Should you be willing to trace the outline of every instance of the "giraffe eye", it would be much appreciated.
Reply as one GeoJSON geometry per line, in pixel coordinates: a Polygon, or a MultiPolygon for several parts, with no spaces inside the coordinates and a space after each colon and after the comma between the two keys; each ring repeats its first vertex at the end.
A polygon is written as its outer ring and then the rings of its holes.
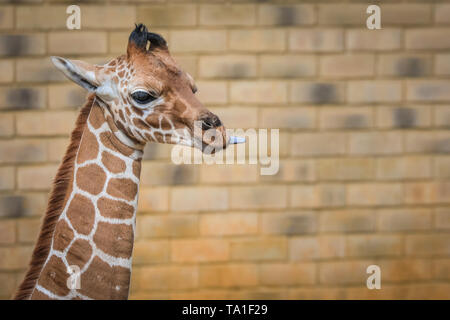
{"type": "Polygon", "coordinates": [[[141,91],[136,91],[131,94],[132,97],[137,103],[142,104],[146,104],[151,102],[155,100],[156,98],[156,97],[145,91],[139,90],[141,91]]]}

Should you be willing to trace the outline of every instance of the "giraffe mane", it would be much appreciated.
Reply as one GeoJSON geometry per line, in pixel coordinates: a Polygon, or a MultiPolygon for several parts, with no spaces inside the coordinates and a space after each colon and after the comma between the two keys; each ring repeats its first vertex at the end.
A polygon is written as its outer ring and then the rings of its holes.
{"type": "Polygon", "coordinates": [[[91,94],[82,108],[77,119],[75,128],[72,132],[70,142],[53,182],[53,186],[44,218],[42,223],[42,227],[35,247],[32,256],[28,271],[14,298],[16,300],[21,300],[30,298],[37,281],[50,250],[50,246],[53,234],[58,220],[61,214],[63,206],[65,202],[67,191],[70,186],[71,178],[73,172],[75,159],[84,129],[90,112],[95,100],[95,94],[91,94]]]}

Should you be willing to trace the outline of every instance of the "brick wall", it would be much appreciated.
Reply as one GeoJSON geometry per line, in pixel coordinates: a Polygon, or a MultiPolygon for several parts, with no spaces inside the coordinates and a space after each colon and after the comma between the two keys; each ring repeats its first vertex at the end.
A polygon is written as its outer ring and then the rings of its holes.
{"type": "Polygon", "coordinates": [[[230,127],[280,128],[281,169],[276,176],[260,176],[258,165],[176,166],[170,162],[170,146],[153,144],[147,148],[143,167],[131,294],[131,298],[297,298],[450,298],[450,1],[382,1],[382,30],[371,31],[365,28],[367,2],[361,1],[276,1],[176,1],[91,1],[82,3],[82,30],[69,32],[65,27],[67,1],[22,1],[17,4],[2,0],[0,8],[0,298],[8,298],[23,277],[46,205],[48,192],[85,93],[67,80],[50,64],[49,54],[100,63],[125,52],[127,38],[134,22],[143,22],[166,37],[178,62],[196,78],[200,99],[230,127]],[[382,267],[382,290],[366,289],[366,267],[372,263],[382,267]]]}

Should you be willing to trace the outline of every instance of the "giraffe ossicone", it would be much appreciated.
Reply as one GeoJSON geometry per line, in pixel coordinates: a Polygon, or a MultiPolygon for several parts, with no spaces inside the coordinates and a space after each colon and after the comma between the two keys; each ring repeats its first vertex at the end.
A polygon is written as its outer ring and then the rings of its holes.
{"type": "Polygon", "coordinates": [[[57,57],[51,58],[56,67],[70,79],[90,92],[86,104],[82,108],[71,136],[70,144],[56,175],[42,227],[27,274],[16,295],[15,299],[126,299],[129,293],[136,212],[137,208],[141,162],[145,143],[152,142],[179,144],[198,148],[202,150],[221,150],[229,144],[244,142],[236,137],[227,137],[226,130],[218,117],[206,109],[195,96],[197,89],[191,76],[182,71],[170,54],[166,42],[160,35],[150,32],[140,23],[130,35],[126,54],[118,57],[103,65],[92,65],[85,62],[57,57]],[[72,282],[73,269],[79,270],[79,286],[68,286],[72,282]],[[206,139],[202,133],[213,130],[214,139],[206,139]]]}

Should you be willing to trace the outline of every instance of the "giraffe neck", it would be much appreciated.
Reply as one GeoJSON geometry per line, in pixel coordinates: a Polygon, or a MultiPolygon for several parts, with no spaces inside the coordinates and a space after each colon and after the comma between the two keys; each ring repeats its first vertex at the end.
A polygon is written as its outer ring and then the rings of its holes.
{"type": "Polygon", "coordinates": [[[98,105],[94,101],[85,125],[73,165],[72,172],[59,218],[55,226],[48,255],[43,265],[32,292],[31,299],[126,299],[128,296],[131,272],[132,256],[142,151],[124,143],[105,108],[98,105]],[[70,281],[69,277],[76,281],[76,276],[70,277],[70,273],[79,273],[80,282],[70,281]]]}

